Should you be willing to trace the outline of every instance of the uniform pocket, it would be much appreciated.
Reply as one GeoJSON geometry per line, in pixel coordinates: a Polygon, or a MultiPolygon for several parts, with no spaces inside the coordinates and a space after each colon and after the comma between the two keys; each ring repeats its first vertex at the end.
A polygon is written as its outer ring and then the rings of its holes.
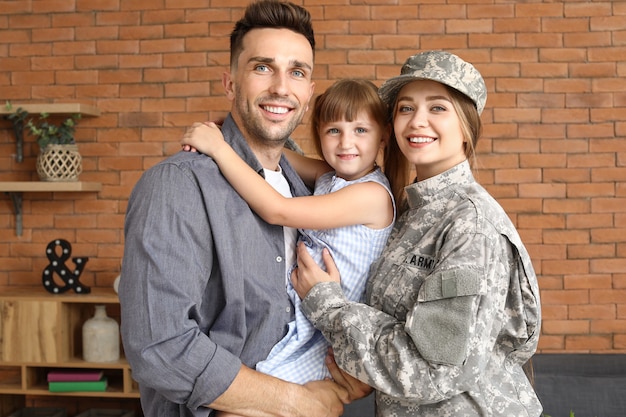
{"type": "Polygon", "coordinates": [[[477,271],[456,269],[447,271],[436,272],[427,277],[419,291],[417,303],[407,316],[406,331],[411,337],[421,356],[431,362],[459,366],[463,364],[467,355],[468,342],[474,326],[478,297],[480,290],[479,275],[477,271]]]}

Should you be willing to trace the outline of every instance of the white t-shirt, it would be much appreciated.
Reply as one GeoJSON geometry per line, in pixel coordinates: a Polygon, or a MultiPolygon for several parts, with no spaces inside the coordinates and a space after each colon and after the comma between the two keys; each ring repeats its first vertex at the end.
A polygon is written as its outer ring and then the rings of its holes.
{"type": "MultiPolygon", "coordinates": [[[[296,247],[298,232],[296,228],[290,227],[283,227],[285,246],[285,272],[286,280],[290,278],[286,275],[290,268],[296,261],[296,247]]],[[[293,197],[288,183],[286,179],[283,175],[282,170],[279,165],[278,171],[264,169],[265,179],[271,186],[283,196],[287,198],[293,197]]]]}

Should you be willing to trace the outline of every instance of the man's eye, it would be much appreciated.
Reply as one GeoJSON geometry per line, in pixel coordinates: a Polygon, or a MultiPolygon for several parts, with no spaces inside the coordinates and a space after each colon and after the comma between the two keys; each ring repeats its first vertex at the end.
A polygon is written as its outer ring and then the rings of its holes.
{"type": "Polygon", "coordinates": [[[269,69],[267,65],[257,65],[255,68],[256,71],[263,72],[269,71],[269,69]]]}
{"type": "Polygon", "coordinates": [[[300,70],[294,70],[293,73],[293,75],[299,78],[304,77],[305,77],[305,75],[304,71],[300,70]]]}

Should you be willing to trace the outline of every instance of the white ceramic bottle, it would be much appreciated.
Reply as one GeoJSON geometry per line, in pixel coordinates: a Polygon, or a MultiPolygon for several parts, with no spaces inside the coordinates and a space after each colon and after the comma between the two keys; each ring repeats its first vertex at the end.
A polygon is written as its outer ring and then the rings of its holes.
{"type": "Polygon", "coordinates": [[[107,316],[105,305],[96,305],[94,316],[85,322],[82,329],[83,351],[83,359],[88,362],[113,362],[118,360],[120,356],[120,338],[119,325],[115,319],[107,316]]]}

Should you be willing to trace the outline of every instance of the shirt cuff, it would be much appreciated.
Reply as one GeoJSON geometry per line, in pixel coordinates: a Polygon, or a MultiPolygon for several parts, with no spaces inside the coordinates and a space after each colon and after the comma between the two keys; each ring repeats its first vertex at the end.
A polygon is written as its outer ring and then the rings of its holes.
{"type": "Polygon", "coordinates": [[[203,373],[197,379],[190,397],[187,403],[188,408],[195,410],[201,407],[205,407],[212,403],[228,389],[240,370],[242,364],[241,360],[223,348],[218,347],[213,358],[203,373]]]}
{"type": "Polygon", "coordinates": [[[313,324],[317,328],[321,330],[324,318],[334,310],[343,306],[349,302],[343,292],[340,283],[334,282],[322,282],[313,287],[302,301],[302,310],[305,315],[313,324]]]}

